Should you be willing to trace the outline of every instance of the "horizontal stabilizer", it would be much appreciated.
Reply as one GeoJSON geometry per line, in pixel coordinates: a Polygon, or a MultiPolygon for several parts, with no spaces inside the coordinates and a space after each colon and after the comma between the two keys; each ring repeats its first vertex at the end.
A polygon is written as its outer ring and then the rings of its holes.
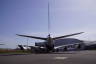
{"type": "Polygon", "coordinates": [[[85,32],[79,32],[81,33],[77,33],[66,35],[62,36],[53,38],[53,40],[60,39],[58,38],[63,38],[72,36],[84,33],[85,32]]]}
{"type": "Polygon", "coordinates": [[[24,37],[32,38],[36,39],[47,40],[47,38],[39,37],[34,36],[22,35],[16,34],[16,35],[24,37]]]}

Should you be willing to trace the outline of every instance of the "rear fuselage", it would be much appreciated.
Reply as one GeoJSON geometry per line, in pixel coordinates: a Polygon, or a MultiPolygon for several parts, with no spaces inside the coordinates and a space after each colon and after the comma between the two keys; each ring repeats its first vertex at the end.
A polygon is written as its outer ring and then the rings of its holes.
{"type": "Polygon", "coordinates": [[[46,41],[45,45],[48,51],[53,51],[54,49],[54,45],[53,40],[50,36],[49,34],[48,37],[46,41]]]}

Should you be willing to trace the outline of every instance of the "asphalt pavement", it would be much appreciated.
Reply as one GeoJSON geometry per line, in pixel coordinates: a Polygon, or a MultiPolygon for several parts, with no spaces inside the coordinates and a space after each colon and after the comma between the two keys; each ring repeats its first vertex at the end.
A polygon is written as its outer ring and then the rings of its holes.
{"type": "Polygon", "coordinates": [[[0,55],[0,64],[96,64],[96,51],[94,50],[92,51],[77,51],[63,52],[56,53],[44,54],[11,54],[13,55],[9,54],[11,55],[6,54],[8,55],[0,55]]]}

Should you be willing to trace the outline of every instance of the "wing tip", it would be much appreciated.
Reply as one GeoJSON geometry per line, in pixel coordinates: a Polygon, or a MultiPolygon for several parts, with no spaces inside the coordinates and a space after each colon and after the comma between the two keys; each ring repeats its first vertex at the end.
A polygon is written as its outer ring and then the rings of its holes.
{"type": "Polygon", "coordinates": [[[79,33],[83,33],[85,32],[81,32],[79,33]]]}
{"type": "Polygon", "coordinates": [[[15,35],[19,36],[19,34],[17,34],[15,35]]]}

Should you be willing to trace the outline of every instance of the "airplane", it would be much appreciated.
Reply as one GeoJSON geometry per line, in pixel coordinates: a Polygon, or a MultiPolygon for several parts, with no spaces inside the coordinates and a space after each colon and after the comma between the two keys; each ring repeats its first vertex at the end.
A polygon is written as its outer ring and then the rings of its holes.
{"type": "Polygon", "coordinates": [[[6,45],[4,44],[0,43],[0,45],[6,45]]]}
{"type": "Polygon", "coordinates": [[[0,45],[4,45],[5,44],[0,44],[0,45]]]}
{"type": "MultiPolygon", "coordinates": [[[[43,37],[32,36],[24,35],[16,34],[16,35],[24,37],[33,38],[43,40],[45,40],[44,45],[45,46],[31,46],[31,49],[37,50],[34,52],[40,51],[41,53],[41,51],[44,52],[48,52],[46,53],[50,52],[54,52],[55,51],[54,40],[55,40],[68,37],[80,34],[85,33],[83,32],[78,32],[80,33],[76,33],[62,36],[57,37],[53,37],[53,39],[50,34],[45,38],[43,37]],[[42,50],[43,50],[43,51],[42,51],[42,50]]],[[[60,47],[60,46],[59,45],[59,47],[60,47]]],[[[57,46],[57,48],[58,48],[58,47],[57,46]]]]}

